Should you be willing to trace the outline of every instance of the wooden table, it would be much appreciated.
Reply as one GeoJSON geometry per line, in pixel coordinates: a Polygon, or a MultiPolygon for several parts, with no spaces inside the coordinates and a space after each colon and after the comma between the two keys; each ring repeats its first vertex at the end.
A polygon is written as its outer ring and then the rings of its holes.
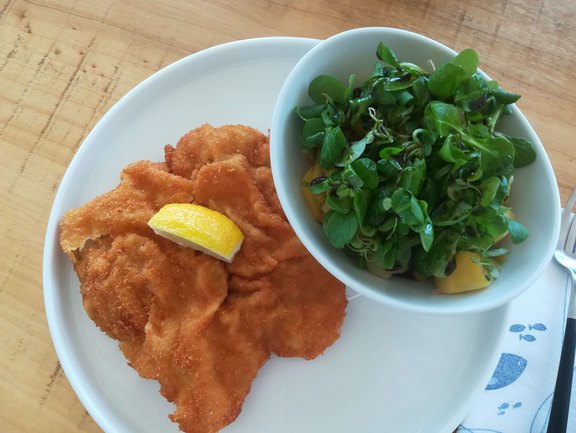
{"type": "Polygon", "coordinates": [[[291,0],[159,0],[155,1],[117,0],[0,0],[0,284],[0,431],[15,433],[95,433],[101,431],[77,399],[61,369],[52,345],[44,311],[41,270],[44,233],[54,195],[70,160],[97,120],[133,86],[168,64],[198,50],[234,40],[267,36],[300,36],[323,38],[350,28],[366,26],[393,26],[421,32],[457,50],[472,46],[479,52],[483,68],[505,88],[523,94],[519,104],[544,143],[556,173],[563,201],[576,181],[574,166],[576,133],[576,2],[572,0],[487,0],[480,2],[473,0],[339,0],[335,1],[291,0]]]}

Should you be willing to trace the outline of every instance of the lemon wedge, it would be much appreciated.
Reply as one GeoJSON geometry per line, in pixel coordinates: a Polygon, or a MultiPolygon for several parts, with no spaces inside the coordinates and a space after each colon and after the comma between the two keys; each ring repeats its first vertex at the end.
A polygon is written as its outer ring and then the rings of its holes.
{"type": "Polygon", "coordinates": [[[230,263],[239,250],[244,239],[244,235],[235,223],[225,215],[200,205],[186,203],[184,204],[168,204],[164,206],[148,221],[148,225],[159,235],[186,247],[189,247],[230,263]]]}

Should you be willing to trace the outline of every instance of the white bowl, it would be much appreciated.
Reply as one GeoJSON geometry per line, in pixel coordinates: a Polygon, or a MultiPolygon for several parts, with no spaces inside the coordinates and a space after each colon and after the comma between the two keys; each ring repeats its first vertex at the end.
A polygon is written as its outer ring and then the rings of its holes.
{"type": "Polygon", "coordinates": [[[309,251],[329,272],[356,292],[389,306],[422,313],[439,314],[456,314],[484,311],[498,307],[518,296],[532,284],[551,260],[559,232],[560,206],[559,194],[554,173],[543,146],[529,123],[517,107],[513,106],[511,115],[503,117],[496,130],[512,135],[528,138],[536,147],[537,161],[527,167],[516,170],[511,197],[511,205],[519,221],[528,227],[531,236],[518,246],[510,246],[511,252],[507,261],[503,264],[499,278],[486,289],[460,295],[440,295],[435,292],[432,285],[398,277],[384,280],[365,270],[361,269],[341,250],[334,248],[327,240],[320,225],[312,219],[300,193],[301,179],[309,164],[299,145],[299,119],[293,111],[294,107],[313,103],[306,92],[310,83],[317,75],[330,74],[345,82],[352,73],[356,75],[356,83],[360,83],[369,77],[376,59],[376,47],[381,40],[392,49],[401,61],[407,61],[426,67],[430,60],[437,65],[454,58],[456,52],[433,40],[412,32],[391,28],[359,28],[336,35],[318,44],[298,62],[283,85],[276,103],[271,126],[271,164],[278,196],[288,219],[298,236],[309,251]]]}

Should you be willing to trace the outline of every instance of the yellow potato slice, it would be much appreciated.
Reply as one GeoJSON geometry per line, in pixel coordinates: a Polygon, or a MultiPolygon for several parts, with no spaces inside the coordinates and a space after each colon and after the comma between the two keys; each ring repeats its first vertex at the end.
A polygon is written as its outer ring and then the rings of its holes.
{"type": "Polygon", "coordinates": [[[477,290],[487,287],[492,282],[489,278],[489,274],[485,267],[478,263],[480,257],[477,253],[469,252],[457,252],[455,256],[456,266],[455,270],[448,276],[443,278],[435,278],[434,283],[441,293],[450,294],[454,294],[477,290]]]}
{"type": "Polygon", "coordinates": [[[323,214],[322,207],[325,201],[325,194],[314,194],[310,191],[309,186],[312,180],[324,175],[323,171],[318,164],[315,164],[306,171],[303,177],[301,187],[301,192],[304,199],[305,203],[314,219],[319,222],[322,222],[323,218],[323,214]]]}

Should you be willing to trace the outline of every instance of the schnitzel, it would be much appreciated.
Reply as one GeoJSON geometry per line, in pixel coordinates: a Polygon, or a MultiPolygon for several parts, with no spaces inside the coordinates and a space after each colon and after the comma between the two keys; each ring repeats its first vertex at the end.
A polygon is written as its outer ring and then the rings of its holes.
{"type": "Polygon", "coordinates": [[[61,222],[61,248],[71,259],[79,279],[85,310],[98,327],[109,336],[117,340],[130,365],[143,377],[160,382],[162,395],[177,406],[170,418],[186,433],[214,433],[235,420],[259,370],[271,355],[312,359],[324,352],[339,337],[346,310],[345,287],[323,269],[309,254],[293,232],[282,211],[271,178],[268,138],[252,128],[238,125],[215,128],[206,124],[184,135],[175,146],[165,146],[165,163],[139,161],[123,169],[120,183],[115,189],[64,215],[61,222]],[[242,247],[232,263],[226,263],[158,236],[146,225],[151,216],[167,203],[196,203],[226,215],[239,226],[245,237],[242,247]]]}

